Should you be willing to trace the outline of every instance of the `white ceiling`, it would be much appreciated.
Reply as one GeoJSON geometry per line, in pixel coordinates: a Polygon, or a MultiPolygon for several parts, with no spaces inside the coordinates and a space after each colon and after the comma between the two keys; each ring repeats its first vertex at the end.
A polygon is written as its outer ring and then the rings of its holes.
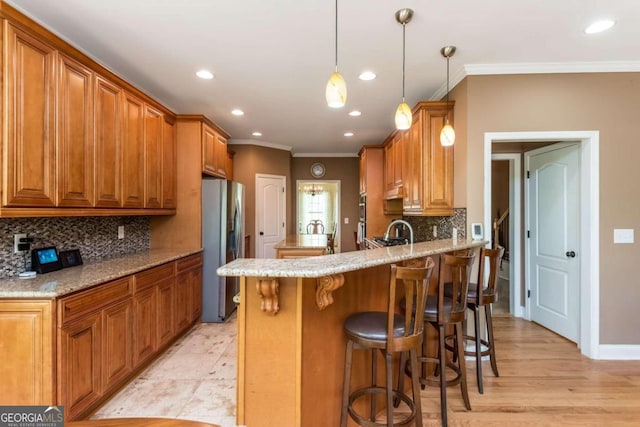
{"type": "Polygon", "coordinates": [[[459,49],[450,62],[452,86],[468,74],[613,71],[640,71],[640,0],[451,0],[441,1],[339,0],[339,70],[347,81],[348,93],[347,106],[339,110],[327,107],[324,97],[325,84],[334,69],[334,0],[5,0],[179,114],[205,114],[232,135],[232,142],[250,142],[288,148],[297,156],[347,155],[357,153],[363,144],[379,144],[394,128],[393,116],[402,94],[402,28],[393,15],[404,6],[414,9],[413,20],[406,26],[406,98],[410,106],[421,100],[438,99],[445,94],[446,61],[439,53],[441,46],[454,45],[459,49]],[[602,17],[618,22],[610,31],[590,36],[582,32],[589,23],[602,17]],[[204,67],[216,74],[214,80],[199,80],[193,73],[204,67]],[[356,78],[364,70],[376,71],[378,78],[367,83],[356,78]],[[229,112],[239,107],[247,114],[238,118],[229,112]],[[362,116],[354,118],[346,114],[353,109],[362,110],[362,116]],[[258,138],[250,135],[257,130],[264,134],[258,138]],[[353,137],[342,136],[347,131],[355,132],[353,137]]]}

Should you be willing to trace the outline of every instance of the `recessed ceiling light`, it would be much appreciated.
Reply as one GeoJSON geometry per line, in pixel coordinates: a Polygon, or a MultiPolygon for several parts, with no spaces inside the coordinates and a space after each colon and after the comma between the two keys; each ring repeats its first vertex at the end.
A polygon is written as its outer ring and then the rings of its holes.
{"type": "Polygon", "coordinates": [[[354,110],[349,113],[350,116],[355,117],[361,116],[362,113],[361,112],[357,110],[354,110]]]}
{"type": "Polygon", "coordinates": [[[359,79],[366,81],[372,80],[376,78],[376,74],[374,72],[370,71],[364,71],[359,75],[359,79]]]}
{"type": "Polygon", "coordinates": [[[206,70],[203,69],[196,72],[196,74],[199,78],[208,80],[209,79],[213,79],[214,75],[210,71],[206,70]]]}
{"type": "Polygon", "coordinates": [[[616,21],[610,20],[602,20],[594,22],[585,29],[585,33],[589,34],[593,34],[605,31],[609,29],[614,26],[615,22],[616,21]]]}
{"type": "Polygon", "coordinates": [[[354,136],[354,133],[352,132],[348,132],[344,133],[345,138],[346,137],[349,137],[354,136]]]}
{"type": "Polygon", "coordinates": [[[251,134],[254,136],[258,136],[256,137],[262,136],[262,133],[258,131],[256,131],[251,134]]]}
{"type": "Polygon", "coordinates": [[[245,112],[239,109],[235,109],[231,111],[231,115],[232,114],[236,116],[243,116],[245,112]]]}

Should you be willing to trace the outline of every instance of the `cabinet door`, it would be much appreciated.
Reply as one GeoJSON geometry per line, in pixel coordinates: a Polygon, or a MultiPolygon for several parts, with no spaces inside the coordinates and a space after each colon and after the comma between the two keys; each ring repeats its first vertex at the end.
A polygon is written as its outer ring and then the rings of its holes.
{"type": "Polygon", "coordinates": [[[363,149],[360,155],[359,164],[359,180],[360,194],[366,193],[366,164],[367,166],[366,153],[367,153],[366,149],[363,149]]]}
{"type": "Polygon", "coordinates": [[[162,160],[163,156],[162,151],[163,145],[162,136],[164,119],[162,113],[148,105],[144,106],[144,149],[145,167],[144,192],[145,196],[144,201],[144,207],[149,208],[160,208],[162,197],[162,160]]]}
{"type": "Polygon", "coordinates": [[[175,126],[165,120],[163,122],[162,145],[162,207],[165,208],[177,208],[177,162],[176,141],[175,126]]]}
{"type": "Polygon", "coordinates": [[[174,332],[177,333],[181,332],[189,326],[191,318],[191,305],[190,305],[192,289],[190,281],[190,275],[189,271],[185,271],[176,275],[175,289],[174,324],[174,332]]]}
{"type": "Polygon", "coordinates": [[[129,93],[125,92],[124,96],[122,156],[122,174],[123,206],[126,208],[142,208],[144,204],[144,109],[143,102],[129,93]]]}
{"type": "MultiPolygon", "coordinates": [[[[425,185],[424,192],[423,209],[428,213],[435,215],[451,215],[453,211],[453,147],[443,147],[440,142],[439,135],[445,121],[447,110],[440,109],[433,111],[426,110],[423,117],[425,127],[423,135],[427,137],[424,146],[424,179],[425,185]]],[[[453,124],[452,113],[449,109],[449,121],[453,124]]]]}
{"type": "Polygon", "coordinates": [[[5,113],[3,117],[3,126],[6,132],[3,162],[4,175],[2,197],[2,204],[6,206],[18,206],[51,207],[55,205],[55,134],[54,130],[55,102],[55,65],[56,51],[50,46],[41,42],[5,21],[4,62],[3,84],[5,88],[5,113]]]}
{"type": "Polygon", "coordinates": [[[217,141],[217,135],[214,130],[207,125],[203,123],[202,134],[202,151],[203,149],[202,157],[202,172],[211,175],[216,175],[217,167],[215,157],[215,152],[217,141]]]}
{"type": "Polygon", "coordinates": [[[157,340],[159,349],[166,344],[174,337],[174,310],[175,312],[174,301],[175,289],[174,285],[175,281],[173,277],[165,280],[157,284],[157,297],[158,301],[157,308],[157,340]]]}
{"type": "Polygon", "coordinates": [[[106,392],[116,387],[122,383],[133,369],[132,348],[133,335],[132,326],[132,301],[129,299],[109,307],[103,310],[103,332],[102,336],[103,354],[102,362],[103,386],[103,391],[106,392]]]}
{"type": "Polygon", "coordinates": [[[95,77],[95,97],[94,101],[95,109],[94,123],[95,129],[95,207],[118,207],[122,206],[121,171],[122,160],[121,143],[122,138],[121,129],[122,118],[121,114],[122,95],[119,87],[100,76],[95,77]]]}
{"type": "Polygon", "coordinates": [[[227,140],[223,137],[217,134],[215,141],[216,144],[214,149],[215,157],[216,174],[221,177],[226,177],[227,148],[227,140]]]}
{"type": "Polygon", "coordinates": [[[190,271],[190,280],[191,290],[190,294],[191,302],[191,321],[197,321],[201,318],[202,310],[202,268],[198,268],[190,271]]]}
{"type": "Polygon", "coordinates": [[[52,301],[18,301],[6,300],[0,302],[0,401],[4,405],[49,405],[55,402],[53,357],[54,349],[52,310],[52,301]]]}
{"type": "Polygon", "coordinates": [[[102,364],[101,357],[101,314],[98,313],[78,320],[59,330],[59,343],[58,382],[57,386],[58,394],[58,405],[65,405],[65,418],[74,419],[88,409],[101,395],[101,368],[102,364]]]}
{"type": "Polygon", "coordinates": [[[422,116],[419,111],[414,116],[410,131],[407,149],[408,153],[406,166],[408,170],[405,175],[408,180],[405,185],[404,210],[419,210],[422,208],[423,188],[423,136],[422,116]]]}
{"type": "Polygon", "coordinates": [[[149,357],[153,356],[157,348],[157,307],[156,300],[157,296],[155,287],[151,287],[135,294],[134,300],[134,326],[135,324],[134,337],[133,364],[135,368],[146,361],[149,357]]]}
{"type": "Polygon", "coordinates": [[[93,206],[94,155],[93,114],[93,73],[85,66],[63,55],[59,55],[58,80],[57,160],[58,206],[93,206]]]}
{"type": "Polygon", "coordinates": [[[394,187],[394,167],[395,163],[393,146],[395,141],[391,140],[384,147],[384,189],[385,193],[393,191],[394,187]]]}

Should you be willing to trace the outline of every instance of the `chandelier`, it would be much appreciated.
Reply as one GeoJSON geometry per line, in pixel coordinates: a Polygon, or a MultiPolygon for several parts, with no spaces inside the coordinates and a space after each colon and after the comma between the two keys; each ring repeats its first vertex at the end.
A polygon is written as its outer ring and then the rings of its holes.
{"type": "Polygon", "coordinates": [[[309,195],[314,196],[321,193],[325,191],[322,185],[310,184],[312,185],[304,185],[302,189],[306,193],[311,194],[309,195]]]}

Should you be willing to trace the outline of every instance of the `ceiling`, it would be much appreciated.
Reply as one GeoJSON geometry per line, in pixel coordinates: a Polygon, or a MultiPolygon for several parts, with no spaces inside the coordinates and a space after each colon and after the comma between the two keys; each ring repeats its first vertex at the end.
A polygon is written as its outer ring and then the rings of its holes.
{"type": "Polygon", "coordinates": [[[231,143],[252,143],[290,149],[294,156],[354,155],[365,144],[380,144],[394,128],[393,114],[402,97],[402,26],[395,21],[395,10],[407,7],[414,9],[413,19],[406,27],[406,100],[411,106],[421,100],[440,99],[446,92],[446,61],[440,54],[441,46],[457,45],[457,52],[450,60],[451,87],[469,74],[556,72],[640,71],[640,3],[636,0],[454,0],[442,1],[338,0],[338,66],[348,85],[347,105],[340,110],[327,107],[324,95],[325,85],[334,68],[334,0],[78,0],[5,0],[177,113],[206,115],[232,135],[231,143]],[[583,29],[594,20],[604,18],[615,19],[616,25],[605,33],[586,35],[583,29]],[[216,74],[213,80],[200,80],[193,74],[203,67],[216,74]],[[374,81],[360,81],[358,75],[368,69],[378,74],[374,81]],[[238,118],[229,112],[237,107],[246,113],[238,118]],[[357,108],[363,115],[351,118],[347,113],[357,108]],[[251,136],[254,131],[263,132],[261,137],[251,136]],[[348,131],[355,133],[350,138],[343,135],[348,131]]]}

